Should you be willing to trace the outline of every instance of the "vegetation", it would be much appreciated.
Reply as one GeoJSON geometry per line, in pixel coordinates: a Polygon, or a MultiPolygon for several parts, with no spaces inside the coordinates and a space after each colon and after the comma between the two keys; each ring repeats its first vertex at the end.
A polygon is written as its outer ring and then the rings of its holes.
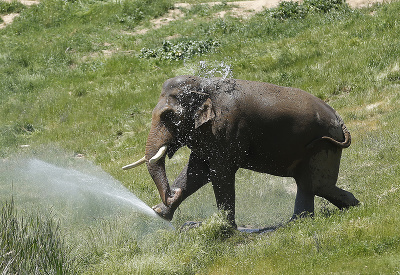
{"type": "Polygon", "coordinates": [[[25,7],[24,5],[17,1],[8,2],[0,1],[0,15],[2,15],[12,13],[18,13],[22,11],[25,7]]]}
{"type": "Polygon", "coordinates": [[[12,200],[9,204],[7,201],[1,209],[0,232],[0,251],[1,255],[0,268],[4,274],[15,274],[19,273],[28,274],[63,274],[73,272],[72,266],[69,261],[60,232],[59,227],[53,223],[51,218],[43,218],[38,216],[25,218],[18,217],[14,207],[14,203],[12,200]]]}
{"type": "Polygon", "coordinates": [[[1,17],[1,15],[3,15],[11,13],[17,13],[21,12],[24,8],[25,6],[19,2],[15,1],[11,2],[6,2],[0,1],[0,23],[3,23],[3,21],[1,17]]]}
{"type": "Polygon", "coordinates": [[[328,1],[320,0],[306,0],[302,3],[291,1],[283,1],[279,3],[278,7],[270,10],[271,14],[273,18],[281,19],[296,18],[301,18],[305,17],[309,14],[313,15],[317,13],[327,13],[333,10],[339,11],[343,11],[349,8],[343,0],[326,0],[328,1]]]}
{"type": "Polygon", "coordinates": [[[163,41],[162,45],[163,46],[155,49],[149,49],[145,48],[141,49],[140,58],[155,58],[167,60],[177,60],[182,59],[191,58],[196,55],[201,55],[205,53],[209,52],[218,47],[218,42],[209,39],[205,41],[191,41],[181,42],[174,44],[168,41],[163,41]]]}
{"type": "MultiPolygon", "coordinates": [[[[0,31],[0,157],[4,159],[11,155],[29,151],[33,154],[41,148],[60,147],[74,155],[80,154],[99,165],[149,205],[159,203],[158,193],[144,166],[132,172],[122,172],[120,167],[142,157],[151,119],[151,111],[158,99],[162,83],[175,75],[204,72],[204,63],[216,75],[220,74],[219,64],[225,64],[233,77],[301,88],[325,100],[341,114],[353,137],[353,145],[344,151],[338,185],[352,192],[363,204],[347,211],[339,211],[322,199],[316,199],[316,217],[291,223],[271,233],[257,235],[231,232],[220,215],[216,215],[211,187],[206,186],[181,206],[173,222],[177,228],[188,220],[205,220],[204,226],[186,231],[160,230],[140,240],[126,235],[126,228],[115,224],[106,225],[83,237],[88,245],[76,247],[80,240],[66,237],[65,244],[55,228],[51,229],[56,246],[44,246],[47,252],[61,258],[63,263],[71,263],[71,272],[94,274],[103,273],[142,274],[270,274],[319,274],[328,272],[344,274],[394,274],[400,272],[400,215],[400,165],[400,55],[399,20],[400,2],[377,4],[367,8],[353,10],[341,1],[305,1],[300,5],[284,1],[278,8],[264,11],[247,19],[229,16],[231,9],[223,4],[206,12],[199,8],[190,11],[182,8],[184,16],[153,30],[151,20],[164,14],[175,4],[173,0],[141,1],[132,0],[116,1],[83,0],[79,1],[43,0],[40,4],[19,10],[21,14],[13,23],[0,31]],[[212,48],[186,55],[187,47],[203,42],[212,43],[212,48]],[[154,58],[142,58],[146,48],[159,53],[161,47],[163,54],[154,58]],[[225,18],[214,17],[214,11],[227,10],[225,18]],[[142,35],[135,32],[138,27],[150,29],[142,35]],[[177,51],[185,52],[184,58],[175,58],[177,51]]],[[[293,206],[293,193],[287,192],[294,185],[290,180],[273,178],[243,170],[237,174],[238,225],[264,226],[278,224],[289,219],[293,206]]],[[[169,177],[174,178],[184,164],[189,151],[181,150],[179,154],[167,162],[169,177]]],[[[47,232],[48,222],[39,218],[32,227],[47,232]]],[[[14,237],[15,248],[27,247],[26,238],[14,237]]],[[[11,254],[4,252],[0,263],[3,267],[11,262],[11,254]]],[[[2,217],[2,224],[15,218],[10,214],[2,217]]],[[[22,274],[26,267],[14,267],[22,274]]],[[[6,4],[0,0],[0,10],[6,4]]],[[[22,225],[10,231],[18,232],[22,225]]]]}

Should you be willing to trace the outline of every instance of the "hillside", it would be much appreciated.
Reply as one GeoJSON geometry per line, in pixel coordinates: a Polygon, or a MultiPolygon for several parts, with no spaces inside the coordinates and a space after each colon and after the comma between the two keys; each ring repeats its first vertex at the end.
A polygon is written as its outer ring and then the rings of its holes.
{"type": "MultiPolygon", "coordinates": [[[[257,12],[235,13],[239,7],[226,4],[202,5],[199,0],[186,1],[192,6],[179,6],[177,1],[165,0],[149,1],[44,0],[36,5],[26,6],[0,1],[0,14],[19,13],[13,22],[0,30],[0,162],[5,163],[21,157],[32,156],[49,162],[62,159],[64,163],[93,163],[108,173],[148,205],[160,203],[159,194],[144,166],[128,172],[120,170],[122,166],[142,157],[151,121],[151,112],[156,104],[164,81],[177,75],[224,76],[259,81],[300,88],[317,96],[336,109],[343,118],[352,135],[353,143],[343,154],[338,185],[351,192],[362,202],[361,206],[345,211],[340,211],[323,199],[316,198],[316,217],[291,223],[273,232],[259,235],[233,232],[217,213],[211,186],[206,186],[181,206],[172,223],[177,229],[187,220],[202,220],[206,223],[201,227],[186,231],[159,229],[142,238],[128,234],[130,228],[125,224],[100,222],[100,226],[91,229],[59,227],[65,246],[62,250],[71,273],[102,274],[312,274],[330,273],[343,274],[395,274],[400,272],[400,184],[400,46],[400,1],[356,7],[336,1],[309,0],[302,3],[284,2],[275,7],[257,12]]],[[[237,175],[237,218],[239,224],[256,227],[277,225],[286,222],[292,214],[296,188],[292,179],[279,178],[241,170],[237,175]]],[[[181,149],[167,164],[168,175],[172,180],[187,161],[188,149],[181,149]]],[[[0,177],[4,194],[17,194],[18,183],[6,182],[0,177]]],[[[2,246],[4,258],[1,267],[16,265],[11,254],[2,246]]],[[[16,195],[15,207],[22,216],[25,208],[16,195]]],[[[11,198],[4,195],[0,198],[3,204],[11,198]]],[[[20,266],[15,266],[14,273],[22,270],[20,266]]]]}

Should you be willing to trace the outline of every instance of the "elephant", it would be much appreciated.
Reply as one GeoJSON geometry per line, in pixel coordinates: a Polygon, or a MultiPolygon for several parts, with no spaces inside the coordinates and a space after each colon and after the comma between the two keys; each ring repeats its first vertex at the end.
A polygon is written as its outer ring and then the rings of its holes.
{"type": "Polygon", "coordinates": [[[314,211],[314,196],[324,197],[340,209],[358,205],[358,201],[353,194],[336,186],[341,158],[342,149],[351,146],[351,136],[342,119],[336,111],[322,100],[298,88],[284,87],[268,83],[226,78],[205,78],[187,75],[174,77],[164,82],[159,100],[152,113],[152,122],[145,149],[145,155],[142,159],[122,168],[127,169],[146,163],[148,170],[159,192],[162,202],[153,207],[154,211],[168,221],[172,220],[175,211],[184,200],[206,184],[211,181],[218,209],[225,213],[230,224],[237,228],[235,220],[235,174],[239,168],[248,169],[277,176],[294,178],[297,186],[297,191],[292,219],[313,215],[314,211]],[[191,150],[188,162],[170,188],[165,169],[165,156],[172,158],[176,151],[185,145],[191,150]]]}

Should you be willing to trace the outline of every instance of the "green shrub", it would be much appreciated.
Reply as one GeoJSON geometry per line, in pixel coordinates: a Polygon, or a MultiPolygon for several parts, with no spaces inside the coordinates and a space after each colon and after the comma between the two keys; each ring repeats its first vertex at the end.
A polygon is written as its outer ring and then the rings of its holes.
{"type": "Polygon", "coordinates": [[[302,4],[292,1],[284,1],[280,2],[277,8],[270,10],[272,18],[282,19],[297,18],[303,18],[309,14],[320,13],[327,13],[333,10],[344,10],[348,7],[344,0],[305,0],[302,4]]]}
{"type": "Polygon", "coordinates": [[[18,13],[22,11],[25,7],[21,2],[17,1],[8,2],[2,1],[0,0],[0,14],[18,13]]]}
{"type": "Polygon", "coordinates": [[[175,43],[175,44],[169,41],[164,41],[161,47],[154,49],[142,48],[140,54],[139,58],[155,58],[163,60],[174,60],[187,59],[196,56],[200,56],[213,50],[219,46],[218,42],[212,39],[206,39],[208,40],[195,41],[191,40],[182,42],[175,43]]]}
{"type": "Polygon", "coordinates": [[[305,16],[306,14],[306,10],[304,10],[302,4],[301,6],[298,2],[288,1],[283,1],[281,2],[280,2],[277,8],[272,11],[272,17],[275,18],[280,19],[297,18],[301,18],[305,16]]]}
{"type": "Polygon", "coordinates": [[[313,11],[325,13],[329,12],[332,10],[339,10],[344,8],[348,6],[347,5],[344,0],[304,0],[303,5],[304,7],[310,11],[313,11]]]}
{"type": "Polygon", "coordinates": [[[396,72],[392,72],[387,75],[387,80],[393,82],[400,82],[400,71],[394,71],[396,72]]]}

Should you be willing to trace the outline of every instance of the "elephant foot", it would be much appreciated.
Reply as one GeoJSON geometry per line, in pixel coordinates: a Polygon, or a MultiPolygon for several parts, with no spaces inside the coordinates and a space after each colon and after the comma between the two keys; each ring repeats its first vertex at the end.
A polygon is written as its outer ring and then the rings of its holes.
{"type": "Polygon", "coordinates": [[[290,222],[295,221],[299,219],[308,218],[312,218],[314,217],[314,213],[312,212],[308,212],[304,211],[306,212],[302,212],[299,214],[293,214],[293,215],[289,221],[290,222]]]}
{"type": "Polygon", "coordinates": [[[182,200],[182,190],[181,188],[177,188],[175,189],[171,189],[172,196],[167,198],[167,202],[168,206],[163,203],[161,203],[157,205],[152,207],[152,208],[159,216],[168,221],[171,221],[173,217],[175,211],[179,205],[182,200]]]}
{"type": "Polygon", "coordinates": [[[162,203],[161,203],[157,205],[152,207],[153,210],[162,218],[168,221],[171,221],[173,217],[174,211],[172,211],[172,209],[166,206],[162,203]]]}

